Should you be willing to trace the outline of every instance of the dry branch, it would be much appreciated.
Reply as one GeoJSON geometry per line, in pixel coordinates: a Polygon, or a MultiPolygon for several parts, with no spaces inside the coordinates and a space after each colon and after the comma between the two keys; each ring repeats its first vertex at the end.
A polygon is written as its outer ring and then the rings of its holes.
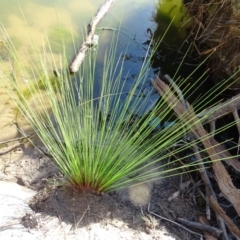
{"type": "Polygon", "coordinates": [[[204,232],[206,231],[219,238],[222,233],[222,230],[218,229],[219,228],[212,227],[208,225],[195,222],[192,222],[182,218],[177,218],[177,221],[186,225],[189,227],[190,227],[200,230],[204,232]]]}
{"type": "Polygon", "coordinates": [[[228,100],[223,103],[221,103],[210,109],[204,111],[199,114],[198,113],[198,117],[209,116],[207,117],[203,117],[205,118],[204,120],[208,122],[218,119],[232,112],[234,108],[235,109],[240,109],[240,94],[239,94],[228,100]]]}
{"type": "Polygon", "coordinates": [[[218,212],[225,221],[227,223],[228,227],[231,231],[232,232],[238,237],[240,238],[240,231],[239,229],[233,222],[226,214],[224,211],[214,199],[213,197],[210,197],[211,206],[212,206],[214,210],[218,212]]]}
{"type": "Polygon", "coordinates": [[[164,217],[159,215],[160,214],[156,214],[155,212],[150,211],[150,202],[148,205],[148,213],[157,217],[161,219],[169,222],[174,224],[175,225],[176,225],[181,228],[191,233],[192,234],[194,234],[200,236],[202,239],[202,235],[187,228],[176,222],[164,217]]]}
{"type": "Polygon", "coordinates": [[[111,5],[114,1],[115,0],[106,0],[104,4],[101,5],[93,19],[89,25],[88,23],[88,29],[87,27],[88,34],[85,40],[81,46],[77,54],[73,60],[69,67],[70,72],[73,73],[77,72],[79,68],[85,57],[87,51],[92,44],[92,42],[94,35],[95,30],[97,25],[108,11],[111,5]]]}
{"type": "MultiPolygon", "coordinates": [[[[189,126],[190,131],[197,137],[201,140],[208,154],[212,161],[212,164],[218,185],[223,194],[232,204],[239,216],[240,216],[240,201],[239,203],[240,195],[240,191],[234,186],[228,173],[220,160],[223,160],[222,155],[227,156],[231,156],[223,147],[219,147],[220,145],[212,136],[208,134],[206,130],[204,129],[197,116],[194,112],[193,108],[189,104],[187,110],[186,109],[178,98],[173,94],[168,86],[162,81],[157,77],[156,81],[152,81],[154,86],[169,106],[176,114],[181,121],[189,126]]],[[[216,203],[217,204],[216,200],[212,198],[216,203]]]]}
{"type": "MultiPolygon", "coordinates": [[[[211,219],[210,208],[210,198],[211,194],[215,199],[217,199],[216,195],[213,189],[210,181],[205,167],[200,154],[197,144],[196,144],[192,147],[196,159],[199,163],[200,170],[199,170],[203,181],[205,185],[206,195],[205,199],[206,203],[206,211],[207,219],[209,220],[211,219]]],[[[185,110],[189,109],[188,108],[188,105],[182,93],[182,92],[172,79],[167,75],[166,76],[165,74],[164,79],[168,81],[171,86],[172,86],[185,110]]],[[[218,224],[221,229],[222,233],[222,238],[223,240],[227,240],[228,238],[224,221],[221,217],[217,212],[215,212],[217,219],[218,224]]],[[[195,140],[194,139],[194,135],[190,134],[191,141],[195,140]]]]}
{"type": "MultiPolygon", "coordinates": [[[[237,95],[231,99],[219,104],[216,106],[205,111],[204,111],[196,116],[194,116],[195,119],[200,118],[204,116],[204,121],[209,121],[211,122],[216,120],[217,119],[230,113],[233,113],[234,117],[235,117],[236,123],[240,130],[239,122],[239,118],[237,118],[236,113],[234,116],[234,112],[236,112],[236,109],[240,109],[240,94],[238,95],[237,95]]],[[[217,148],[216,152],[218,152],[219,158],[223,159],[227,159],[224,161],[229,165],[233,167],[236,171],[240,172],[240,163],[237,158],[232,157],[229,153],[229,152],[225,150],[223,146],[218,143],[214,138],[208,138],[211,143],[211,145],[214,145],[216,149],[217,148]]],[[[183,105],[181,109],[179,114],[183,114],[186,108],[185,105],[181,104],[183,105]]],[[[180,101],[175,97],[176,98],[171,100],[173,101],[178,101],[176,102],[180,101]]],[[[181,102],[183,101],[180,98],[181,102]]],[[[165,91],[167,91],[166,88],[165,91]]],[[[163,86],[164,82],[162,85],[163,86]]]]}
{"type": "MultiPolygon", "coordinates": [[[[219,228],[223,231],[222,238],[222,240],[227,240],[229,239],[228,236],[226,227],[224,219],[223,219],[217,211],[218,210],[212,209],[214,210],[216,215],[219,228]]],[[[206,197],[203,192],[199,189],[198,190],[198,191],[204,200],[206,201],[206,197]]],[[[215,240],[213,236],[208,236],[208,238],[206,237],[207,233],[205,232],[204,234],[206,238],[206,240],[213,240],[213,239],[215,240]]],[[[207,224],[208,222],[208,221],[205,217],[203,218],[207,221],[203,222],[200,219],[202,218],[199,218],[199,220],[202,224],[203,223],[207,224]]],[[[212,196],[215,200],[216,198],[216,195],[213,189],[212,190],[212,196]]],[[[209,198],[209,202],[211,205],[210,200],[210,195],[209,198]]],[[[212,188],[211,184],[210,182],[210,185],[212,188]]],[[[217,201],[217,200],[214,201],[218,202],[217,201]]]]}
{"type": "MultiPolygon", "coordinates": [[[[217,240],[217,238],[212,235],[213,234],[206,232],[208,231],[204,231],[204,236],[206,240],[217,240]]],[[[204,217],[206,216],[200,215],[199,218],[198,217],[200,223],[209,225],[209,221],[204,217]]]]}

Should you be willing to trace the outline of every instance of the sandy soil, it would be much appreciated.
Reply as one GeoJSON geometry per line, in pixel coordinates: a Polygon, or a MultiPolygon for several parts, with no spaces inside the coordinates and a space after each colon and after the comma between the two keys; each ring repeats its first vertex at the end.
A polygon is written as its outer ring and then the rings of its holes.
{"type": "MultiPolygon", "coordinates": [[[[32,235],[33,239],[52,239],[57,237],[57,239],[79,239],[79,235],[83,239],[198,239],[199,237],[190,233],[171,223],[160,219],[158,215],[174,221],[178,216],[192,221],[196,220],[196,214],[194,205],[192,201],[189,197],[184,195],[184,190],[180,191],[180,188],[187,179],[177,177],[164,179],[154,184],[150,194],[149,204],[141,206],[131,201],[130,194],[131,190],[127,189],[122,191],[99,195],[89,192],[80,192],[73,189],[65,183],[64,179],[48,158],[39,154],[38,150],[21,143],[17,148],[12,149],[7,147],[1,149],[0,158],[0,180],[14,182],[18,184],[35,190],[38,192],[29,204],[32,210],[32,214],[27,213],[19,219],[19,223],[23,225],[32,235]],[[152,211],[157,215],[153,215],[152,211]]],[[[139,199],[143,193],[136,194],[135,198],[139,199]]]]}

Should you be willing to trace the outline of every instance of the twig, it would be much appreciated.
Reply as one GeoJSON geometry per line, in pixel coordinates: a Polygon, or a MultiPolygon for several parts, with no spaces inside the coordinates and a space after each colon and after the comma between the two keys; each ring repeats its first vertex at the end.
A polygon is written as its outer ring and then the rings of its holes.
{"type": "MultiPolygon", "coordinates": [[[[13,145],[7,146],[4,148],[4,152],[1,152],[0,155],[1,156],[8,153],[9,152],[15,149],[16,148],[20,147],[24,142],[24,140],[30,141],[29,140],[30,138],[36,134],[36,132],[34,132],[26,136],[12,139],[1,142],[0,141],[0,145],[3,144],[11,143],[12,142],[18,141],[20,142],[13,145]]],[[[17,126],[15,122],[13,124],[17,126]]]]}
{"type": "Polygon", "coordinates": [[[69,67],[70,72],[73,73],[77,72],[79,68],[85,57],[86,53],[90,46],[91,46],[95,30],[97,25],[101,20],[107,12],[114,0],[106,0],[104,4],[101,5],[97,12],[92,21],[88,26],[88,34],[85,40],[81,46],[77,54],[73,60],[69,67]]]}
{"type": "MultiPolygon", "coordinates": [[[[217,199],[216,195],[213,189],[203,162],[202,161],[198,148],[195,144],[193,147],[194,154],[196,158],[200,163],[200,170],[201,177],[205,185],[206,195],[204,199],[205,199],[206,205],[206,211],[207,219],[209,220],[211,219],[210,206],[210,198],[211,194],[214,198],[215,199],[217,199]]],[[[219,226],[222,230],[224,238],[225,239],[227,240],[228,239],[226,229],[225,224],[219,213],[215,211],[216,217],[217,217],[217,221],[219,226]]]]}
{"type": "Polygon", "coordinates": [[[231,113],[233,110],[234,109],[240,109],[240,93],[232,98],[222,103],[220,103],[214,107],[201,112],[198,116],[200,118],[204,116],[204,121],[209,122],[220,118],[226,115],[231,113]]]}
{"type": "Polygon", "coordinates": [[[217,211],[226,222],[228,227],[231,232],[235,234],[239,239],[240,237],[240,231],[239,229],[226,214],[224,211],[219,205],[213,197],[210,197],[210,201],[212,206],[215,211],[217,211]]]}
{"type": "Polygon", "coordinates": [[[185,230],[189,232],[198,236],[202,237],[204,236],[200,234],[189,229],[185,227],[180,224],[179,224],[176,222],[161,216],[151,211],[150,210],[150,202],[148,205],[148,213],[153,215],[163,220],[167,221],[176,225],[179,227],[180,227],[185,230]]]}
{"type": "Polygon", "coordinates": [[[232,113],[233,113],[234,118],[236,123],[239,135],[238,146],[238,150],[239,152],[240,138],[240,125],[238,111],[236,108],[234,108],[232,113]]]}
{"type": "Polygon", "coordinates": [[[219,236],[221,235],[223,231],[217,228],[209,226],[209,225],[199,223],[195,222],[192,222],[182,218],[177,218],[177,221],[184,224],[188,226],[188,227],[195,228],[204,232],[205,231],[206,231],[217,237],[221,237],[219,236]]]}
{"type": "Polygon", "coordinates": [[[14,150],[15,149],[20,147],[23,143],[19,143],[12,145],[8,147],[6,148],[8,149],[4,149],[4,151],[0,153],[0,156],[2,156],[14,150]]]}
{"type": "Polygon", "coordinates": [[[30,134],[25,137],[21,137],[8,140],[1,142],[0,141],[0,145],[3,144],[5,144],[17,141],[27,140],[31,137],[37,133],[35,132],[34,132],[30,134]]]}
{"type": "Polygon", "coordinates": [[[219,48],[225,45],[226,43],[227,42],[223,42],[219,44],[219,45],[212,48],[204,51],[200,53],[200,56],[206,55],[211,53],[215,51],[219,48]]]}
{"type": "MultiPolygon", "coordinates": [[[[223,232],[223,235],[222,239],[227,240],[228,240],[228,236],[227,234],[225,222],[224,220],[217,211],[215,211],[214,207],[213,209],[216,215],[219,228],[221,228],[223,232]]],[[[198,188],[198,191],[203,199],[207,202],[206,197],[202,191],[198,188]]],[[[215,192],[213,192],[212,196],[209,197],[209,202],[212,207],[212,205],[210,201],[210,197],[212,197],[216,199],[216,197],[215,192]]]]}
{"type": "Polygon", "coordinates": [[[89,211],[90,210],[90,206],[88,204],[87,207],[80,218],[78,222],[76,223],[75,228],[76,229],[77,229],[79,225],[85,216],[89,211]]]}
{"type": "Polygon", "coordinates": [[[27,140],[35,147],[44,155],[50,158],[53,158],[53,156],[45,151],[40,147],[34,144],[32,140],[27,136],[23,129],[20,128],[17,122],[12,123],[17,126],[16,127],[20,134],[22,134],[26,140],[27,140]]]}
{"type": "Polygon", "coordinates": [[[209,220],[211,219],[210,206],[210,199],[209,201],[210,196],[210,192],[214,192],[212,188],[211,183],[209,179],[203,162],[197,146],[195,145],[193,145],[193,147],[194,155],[197,161],[200,162],[200,170],[201,177],[205,185],[206,197],[206,211],[207,219],[209,220]]]}
{"type": "Polygon", "coordinates": [[[211,122],[210,120],[210,131],[213,135],[215,133],[216,127],[216,120],[212,120],[211,122]]]}
{"type": "Polygon", "coordinates": [[[166,74],[166,75],[163,76],[163,78],[169,82],[169,85],[170,83],[176,92],[182,104],[185,108],[187,111],[187,107],[188,108],[182,92],[175,82],[174,82],[172,78],[170,78],[170,76],[166,74]]]}
{"type": "MultiPolygon", "coordinates": [[[[214,192],[212,188],[211,183],[209,179],[201,156],[199,152],[198,146],[195,143],[192,148],[196,159],[200,164],[200,173],[203,181],[205,185],[206,195],[206,211],[207,219],[209,220],[211,219],[210,208],[210,199],[209,201],[210,196],[210,192],[214,192]]],[[[165,75],[164,78],[165,79],[172,85],[180,100],[186,111],[188,110],[188,105],[184,97],[182,92],[175,82],[167,75],[165,75]]],[[[192,133],[190,137],[192,142],[193,140],[194,142],[194,136],[192,133]]],[[[214,193],[215,199],[216,197],[214,193]]]]}
{"type": "MultiPolygon", "coordinates": [[[[237,208],[238,204],[235,198],[239,194],[234,187],[228,174],[223,166],[221,162],[219,162],[220,156],[218,146],[217,144],[212,144],[211,140],[217,143],[211,136],[208,136],[208,134],[205,130],[201,124],[197,119],[198,119],[191,106],[188,105],[187,113],[184,106],[176,97],[170,90],[168,86],[164,82],[157,78],[157,80],[152,82],[154,86],[170,107],[171,107],[182,122],[186,122],[190,127],[190,131],[201,140],[213,163],[213,168],[216,175],[218,184],[223,193],[228,193],[227,197],[233,205],[235,207],[236,211],[240,211],[237,208]]],[[[220,225],[223,231],[225,239],[228,239],[227,236],[224,223],[221,218],[217,214],[219,221],[220,225]]]]}
{"type": "MultiPolygon", "coordinates": [[[[217,143],[217,141],[204,129],[202,125],[198,120],[198,118],[194,111],[194,109],[190,106],[188,106],[188,110],[187,112],[182,104],[170,90],[168,86],[158,78],[156,82],[152,81],[154,85],[164,99],[172,110],[176,113],[180,121],[184,122],[185,124],[189,125],[189,130],[200,139],[204,146],[209,156],[212,161],[212,165],[216,178],[218,185],[220,189],[224,195],[233,205],[238,214],[240,215],[240,202],[237,200],[240,199],[240,193],[238,189],[233,185],[231,178],[223,165],[221,161],[222,159],[219,153],[222,149],[217,146],[220,144],[212,144],[213,142],[217,143]]],[[[232,156],[228,153],[230,157],[232,156]]],[[[224,151],[227,152],[227,150],[224,151]]]]}
{"type": "MultiPolygon", "coordinates": [[[[206,231],[204,231],[204,235],[206,240],[215,240],[220,239],[215,237],[210,233],[209,233],[206,231]]],[[[205,216],[201,215],[198,217],[198,219],[200,223],[209,225],[209,221],[207,220],[205,216]]]]}

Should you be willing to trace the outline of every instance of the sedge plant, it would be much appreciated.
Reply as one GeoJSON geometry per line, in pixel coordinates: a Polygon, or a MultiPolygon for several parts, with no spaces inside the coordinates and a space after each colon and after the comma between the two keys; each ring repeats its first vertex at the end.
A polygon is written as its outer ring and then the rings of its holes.
{"type": "MultiPolygon", "coordinates": [[[[58,65],[52,54],[51,45],[47,43],[43,54],[34,49],[35,56],[38,60],[38,66],[33,64],[31,81],[26,83],[23,89],[17,76],[3,65],[4,69],[1,81],[21,114],[26,118],[45,146],[52,157],[53,162],[71,185],[80,190],[89,190],[97,192],[107,192],[124,188],[137,184],[153,181],[160,178],[179,174],[181,169],[196,170],[201,162],[187,160],[190,156],[183,156],[173,160],[177,162],[182,161],[186,165],[180,165],[176,168],[167,168],[166,160],[190,148],[202,140],[198,139],[187,142],[186,137],[193,124],[184,123],[178,119],[163,127],[163,121],[168,122],[168,117],[172,115],[171,109],[167,106],[163,99],[153,100],[152,95],[155,90],[153,88],[143,94],[139,89],[140,85],[150,81],[149,76],[150,63],[154,51],[147,52],[144,61],[137,77],[129,88],[125,71],[123,55],[116,56],[117,42],[115,38],[102,56],[103,62],[100,69],[97,65],[96,52],[88,53],[77,74],[73,76],[68,73],[67,69],[68,59],[63,51],[58,65]],[[177,146],[181,142],[185,143],[177,146]]],[[[10,40],[8,46],[11,57],[23,72],[26,72],[10,40]]],[[[203,161],[210,161],[207,156],[203,161]]],[[[201,105],[200,99],[196,105],[201,105]]],[[[199,119],[194,124],[198,124],[199,119]]]]}

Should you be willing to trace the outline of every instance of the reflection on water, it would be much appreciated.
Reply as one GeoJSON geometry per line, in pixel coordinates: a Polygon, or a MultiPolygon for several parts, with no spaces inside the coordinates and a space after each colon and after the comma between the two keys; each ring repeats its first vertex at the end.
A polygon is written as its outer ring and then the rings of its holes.
{"type": "MultiPolygon", "coordinates": [[[[67,50],[69,59],[73,57],[75,51],[73,45],[73,37],[77,48],[79,47],[83,40],[82,36],[88,23],[89,23],[99,7],[105,1],[99,0],[87,0],[83,1],[75,0],[68,1],[68,0],[55,1],[43,0],[34,0],[30,1],[24,0],[19,1],[19,5],[14,0],[0,1],[0,19],[9,37],[13,43],[21,62],[30,73],[29,80],[26,74],[23,75],[16,60],[10,58],[4,47],[0,49],[0,56],[5,66],[13,71],[16,76],[22,79],[23,84],[27,81],[31,80],[31,70],[40,66],[40,62],[33,58],[34,52],[30,47],[33,42],[35,49],[47,57],[48,53],[43,50],[43,45],[46,44],[46,36],[48,36],[51,44],[53,55],[55,59],[59,59],[59,54],[61,47],[61,39],[59,32],[64,35],[67,46],[67,50]]],[[[142,58],[147,50],[140,44],[149,38],[145,29],[155,27],[151,19],[154,8],[155,1],[143,0],[130,0],[128,1],[116,1],[99,26],[113,27],[121,25],[120,40],[121,43],[118,49],[118,53],[123,52],[128,45],[132,56],[126,63],[132,70],[132,78],[138,73],[142,58]]],[[[1,100],[0,101],[0,112],[2,113],[0,117],[0,142],[6,139],[13,138],[16,134],[16,129],[10,125],[15,116],[15,114],[10,104],[10,102],[4,89],[0,89],[1,100]]],[[[100,47],[109,43],[112,33],[104,31],[98,31],[100,38],[100,44],[99,51],[101,52],[100,47]]],[[[99,57],[98,62],[100,65],[103,58],[99,57]]],[[[0,69],[0,78],[2,78],[2,73],[0,69]]]]}
{"type": "Polygon", "coordinates": [[[75,35],[79,29],[84,28],[85,21],[89,21],[92,12],[96,10],[97,6],[100,1],[96,1],[96,6],[92,5],[90,1],[81,1],[81,4],[78,0],[68,1],[66,0],[57,2],[55,8],[54,1],[26,1],[20,1],[20,7],[15,3],[10,3],[13,1],[5,1],[0,3],[0,11],[1,21],[6,29],[6,30],[18,51],[18,54],[22,54],[22,59],[26,54],[23,53],[28,49],[32,41],[38,50],[42,46],[44,35],[49,35],[50,32],[52,37],[57,37],[52,35],[55,33],[59,33],[55,30],[59,27],[63,30],[63,33],[69,32],[75,35]],[[2,14],[2,12],[7,13],[9,14],[2,14]],[[52,4],[48,3],[52,2],[52,4]]]}
{"type": "Polygon", "coordinates": [[[180,46],[186,36],[186,29],[189,25],[190,24],[190,20],[188,16],[187,11],[184,5],[183,4],[183,0],[160,0],[158,1],[157,10],[154,18],[158,25],[155,34],[158,36],[165,34],[164,41],[166,43],[168,43],[168,45],[173,44],[180,46]],[[165,33],[163,32],[167,29],[169,30],[165,33]],[[171,23],[170,27],[168,29],[169,23],[171,23]]]}
{"type": "MultiPolygon", "coordinates": [[[[47,36],[51,45],[51,54],[57,63],[59,59],[62,44],[60,35],[64,36],[68,56],[70,61],[74,55],[74,53],[82,43],[86,27],[99,7],[105,1],[99,0],[87,0],[83,1],[75,0],[67,1],[69,0],[54,1],[44,0],[20,1],[20,6],[17,5],[15,0],[0,1],[0,18],[2,23],[15,47],[21,63],[28,70],[29,75],[23,74],[16,60],[10,58],[4,48],[0,48],[0,56],[5,65],[14,72],[15,76],[21,79],[23,85],[32,79],[32,69],[41,67],[39,60],[34,58],[34,52],[39,51],[43,56],[43,61],[47,61],[50,55],[49,51],[43,49],[43,45],[47,45],[47,36]],[[34,50],[30,46],[34,42],[34,50]]],[[[179,10],[179,5],[171,10],[168,17],[163,4],[160,9],[156,10],[156,2],[147,0],[125,0],[123,1],[116,1],[108,13],[101,22],[98,27],[104,27],[117,28],[121,25],[119,36],[119,43],[117,49],[117,56],[128,48],[128,53],[124,56],[126,69],[123,77],[127,78],[126,90],[131,87],[141,67],[143,59],[149,46],[142,44],[151,38],[148,29],[156,30],[156,24],[154,21],[154,12],[157,12],[157,16],[161,16],[165,25],[157,29],[159,36],[162,36],[173,16],[175,8],[179,10]]],[[[16,128],[10,127],[10,123],[14,118],[14,110],[10,107],[7,95],[3,89],[0,89],[1,98],[0,103],[0,112],[3,113],[0,117],[0,141],[11,138],[16,134],[16,128]]],[[[95,31],[100,37],[97,62],[101,70],[103,59],[104,49],[110,42],[113,35],[113,31],[101,30],[95,31]]],[[[147,86],[140,86],[141,90],[147,92],[150,84],[147,86]]],[[[154,77],[154,71],[150,71],[149,80],[154,77]]],[[[178,23],[174,20],[174,27],[178,23]]],[[[175,0],[171,0],[176,4],[175,0]]],[[[51,71],[54,69],[47,69],[51,71]]]]}

